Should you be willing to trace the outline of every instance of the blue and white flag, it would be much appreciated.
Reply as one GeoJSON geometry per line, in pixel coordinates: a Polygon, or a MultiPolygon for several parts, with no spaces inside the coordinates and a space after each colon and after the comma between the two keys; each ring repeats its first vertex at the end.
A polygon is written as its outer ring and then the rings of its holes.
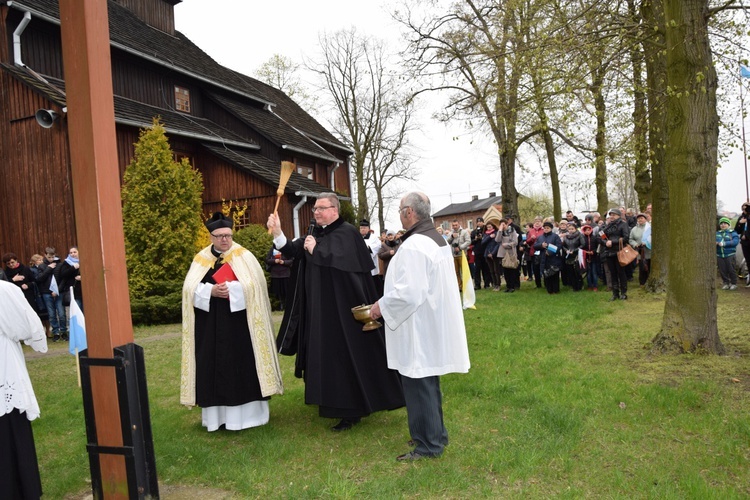
{"type": "Polygon", "coordinates": [[[59,296],[59,288],[56,279],[53,274],[51,278],[49,289],[52,292],[57,296],[59,296]]]}
{"type": "Polygon", "coordinates": [[[71,285],[70,316],[69,339],[69,352],[75,355],[88,348],[87,345],[85,321],[83,313],[75,300],[73,288],[71,285]]]}
{"type": "Polygon", "coordinates": [[[750,67],[740,64],[740,76],[744,78],[750,78],[750,67]]]}

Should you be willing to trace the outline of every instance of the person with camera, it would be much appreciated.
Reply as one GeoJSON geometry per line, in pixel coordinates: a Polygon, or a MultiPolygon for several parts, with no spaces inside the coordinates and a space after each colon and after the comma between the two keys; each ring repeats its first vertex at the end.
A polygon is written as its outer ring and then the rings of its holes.
{"type": "MultiPolygon", "coordinates": [[[[746,264],[750,265],[750,201],[742,204],[742,210],[735,226],[734,231],[738,234],[742,251],[746,264]]],[[[750,288],[750,277],[748,277],[746,287],[750,288]]]]}

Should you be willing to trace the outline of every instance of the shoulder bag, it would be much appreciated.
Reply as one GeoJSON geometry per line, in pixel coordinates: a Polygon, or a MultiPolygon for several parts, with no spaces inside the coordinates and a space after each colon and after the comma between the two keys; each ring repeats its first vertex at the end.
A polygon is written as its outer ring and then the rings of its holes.
{"type": "Polygon", "coordinates": [[[627,266],[637,258],[637,253],[628,243],[623,246],[622,241],[620,237],[620,249],[617,253],[617,256],[620,266],[624,267],[627,266]]]}

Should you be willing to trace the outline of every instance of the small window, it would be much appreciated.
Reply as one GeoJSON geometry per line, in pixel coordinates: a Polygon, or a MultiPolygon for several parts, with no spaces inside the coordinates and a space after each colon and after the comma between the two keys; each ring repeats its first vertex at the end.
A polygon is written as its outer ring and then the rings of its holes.
{"type": "Polygon", "coordinates": [[[250,217],[249,200],[243,200],[241,207],[238,200],[237,206],[233,206],[230,210],[230,216],[235,223],[234,230],[236,231],[248,227],[251,223],[250,217]]]}
{"type": "Polygon", "coordinates": [[[191,113],[190,98],[190,91],[184,87],[175,86],[175,110],[180,111],[187,113],[191,113]]]}
{"type": "Polygon", "coordinates": [[[298,165],[297,171],[299,174],[307,178],[308,179],[313,180],[313,169],[309,167],[299,166],[298,165]]]}

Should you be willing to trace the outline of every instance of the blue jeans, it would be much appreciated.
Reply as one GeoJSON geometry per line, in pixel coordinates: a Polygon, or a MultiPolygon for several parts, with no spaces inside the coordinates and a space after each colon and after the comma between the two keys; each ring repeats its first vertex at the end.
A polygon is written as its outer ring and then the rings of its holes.
{"type": "Polygon", "coordinates": [[[597,259],[589,262],[587,269],[587,286],[590,288],[598,288],[598,274],[599,260],[597,259]]]}
{"type": "Polygon", "coordinates": [[[59,335],[67,331],[67,321],[64,306],[63,306],[61,297],[57,296],[54,297],[50,294],[43,294],[42,296],[48,313],[53,335],[59,335]]]}

